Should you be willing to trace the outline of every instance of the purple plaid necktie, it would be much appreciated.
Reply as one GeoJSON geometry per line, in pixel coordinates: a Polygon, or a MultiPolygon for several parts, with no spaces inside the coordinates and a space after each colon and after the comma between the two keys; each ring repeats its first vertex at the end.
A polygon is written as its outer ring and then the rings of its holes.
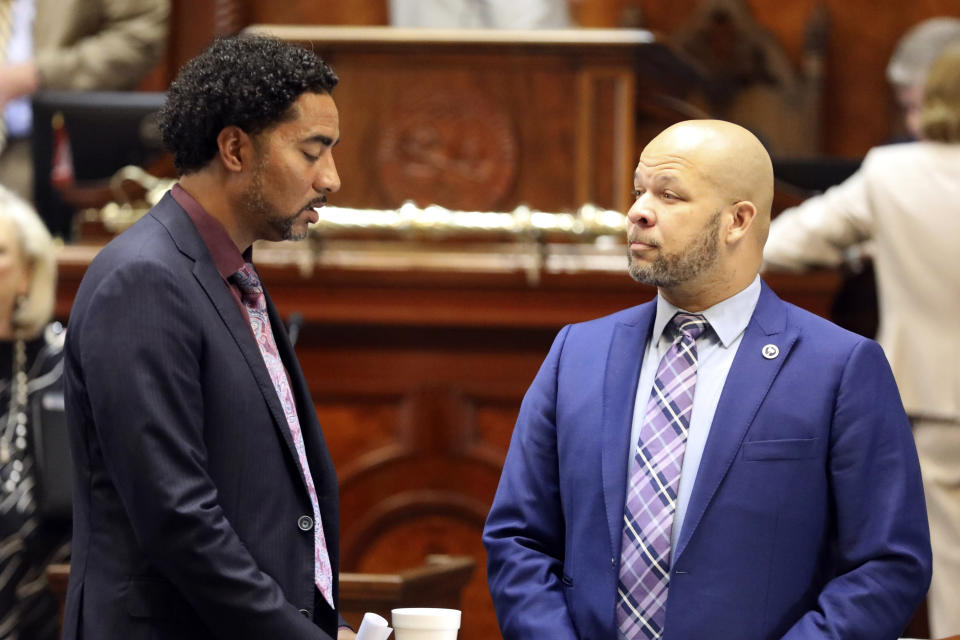
{"type": "Polygon", "coordinates": [[[288,426],[297,453],[308,491],[313,513],[314,549],[314,578],[316,586],[329,604],[333,608],[332,581],[332,571],[324,535],[316,491],[306,456],[303,438],[294,399],[285,368],[280,358],[267,312],[265,298],[260,280],[252,265],[247,263],[232,276],[240,290],[251,328],[283,408],[288,426]]]}
{"type": "Polygon", "coordinates": [[[678,485],[681,472],[696,382],[697,358],[696,339],[708,325],[706,319],[698,315],[678,313],[669,321],[675,335],[674,341],[660,361],[640,431],[625,504],[617,605],[618,639],[632,640],[636,638],[657,639],[663,635],[669,580],[671,540],[678,485]]]}

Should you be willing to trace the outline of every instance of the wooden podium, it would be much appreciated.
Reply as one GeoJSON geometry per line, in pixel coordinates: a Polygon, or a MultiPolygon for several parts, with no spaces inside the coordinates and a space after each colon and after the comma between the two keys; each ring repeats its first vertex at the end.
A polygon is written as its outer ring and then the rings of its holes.
{"type": "Polygon", "coordinates": [[[404,29],[384,27],[339,27],[279,25],[255,25],[246,29],[309,46],[333,66],[341,81],[333,93],[339,109],[342,139],[336,154],[343,187],[334,200],[339,207],[393,209],[410,199],[422,206],[435,204],[452,209],[475,211],[509,211],[522,204],[544,211],[572,210],[587,203],[626,212],[638,151],[636,125],[638,100],[691,73],[670,48],[649,31],[633,29],[584,29],[529,31],[404,29]]]}

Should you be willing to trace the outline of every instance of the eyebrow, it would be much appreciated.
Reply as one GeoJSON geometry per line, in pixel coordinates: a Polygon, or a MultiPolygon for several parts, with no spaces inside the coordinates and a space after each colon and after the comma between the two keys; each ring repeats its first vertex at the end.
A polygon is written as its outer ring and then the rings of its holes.
{"type": "MultiPolygon", "coordinates": [[[[659,174],[654,177],[652,182],[660,186],[674,185],[680,183],[679,179],[675,176],[670,174],[659,174]]],[[[642,181],[640,172],[635,172],[634,179],[635,184],[642,181]]]]}
{"type": "Polygon", "coordinates": [[[302,142],[307,143],[318,143],[328,147],[333,147],[339,144],[340,138],[335,140],[327,136],[320,134],[311,136],[303,140],[302,142]]]}

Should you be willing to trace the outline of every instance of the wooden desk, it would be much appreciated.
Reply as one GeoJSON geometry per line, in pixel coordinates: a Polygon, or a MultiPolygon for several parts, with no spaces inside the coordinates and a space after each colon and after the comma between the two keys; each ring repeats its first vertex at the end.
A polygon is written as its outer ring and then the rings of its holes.
{"type": "MultiPolygon", "coordinates": [[[[623,246],[578,256],[570,247],[544,247],[548,258],[539,270],[540,249],[522,246],[479,247],[465,244],[429,248],[374,243],[329,245],[317,255],[305,246],[291,245],[285,250],[257,247],[254,259],[283,318],[299,312],[305,320],[296,347],[339,475],[341,494],[341,565],[344,571],[364,573],[398,573],[421,564],[433,553],[472,557],[478,565],[463,592],[464,624],[460,640],[488,640],[499,636],[486,582],[485,559],[479,536],[496,488],[521,400],[562,324],[600,316],[651,299],[655,290],[635,283],[626,274],[623,246]]],[[[782,297],[825,316],[842,278],[832,271],[800,276],[770,276],[769,283],[782,297]]],[[[65,320],[81,277],[97,247],[66,246],[61,253],[57,315],[65,320]]]]}

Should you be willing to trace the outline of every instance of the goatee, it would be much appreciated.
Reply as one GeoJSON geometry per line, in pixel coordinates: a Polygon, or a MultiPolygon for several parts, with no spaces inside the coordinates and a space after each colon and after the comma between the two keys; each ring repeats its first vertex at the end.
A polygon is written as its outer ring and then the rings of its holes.
{"type": "Polygon", "coordinates": [[[718,236],[721,214],[718,210],[689,245],[678,253],[666,254],[661,251],[653,261],[647,264],[636,262],[628,249],[628,272],[633,279],[641,283],[663,288],[670,288],[691,280],[705,271],[716,262],[719,255],[719,240],[718,236]]]}

